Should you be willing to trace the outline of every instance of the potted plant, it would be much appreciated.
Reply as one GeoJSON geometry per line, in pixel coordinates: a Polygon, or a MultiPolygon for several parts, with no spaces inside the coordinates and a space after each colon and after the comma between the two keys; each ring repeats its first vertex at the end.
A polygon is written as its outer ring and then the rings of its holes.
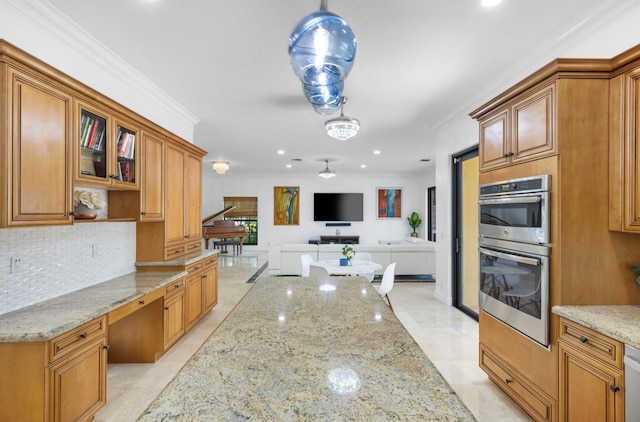
{"type": "Polygon", "coordinates": [[[422,221],[418,213],[416,212],[412,212],[411,216],[407,218],[410,226],[413,230],[412,234],[411,232],[411,237],[418,237],[418,233],[416,231],[417,228],[421,225],[422,221]]]}

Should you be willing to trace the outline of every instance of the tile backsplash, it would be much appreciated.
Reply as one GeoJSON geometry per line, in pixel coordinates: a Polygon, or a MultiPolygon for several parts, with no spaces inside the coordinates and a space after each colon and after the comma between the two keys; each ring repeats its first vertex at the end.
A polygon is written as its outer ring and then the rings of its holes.
{"type": "Polygon", "coordinates": [[[136,222],[89,222],[75,224],[68,226],[55,226],[0,229],[0,314],[15,310],[93,285],[135,271],[136,245],[136,222]],[[12,265],[12,260],[19,260],[18,265],[12,265]]]}

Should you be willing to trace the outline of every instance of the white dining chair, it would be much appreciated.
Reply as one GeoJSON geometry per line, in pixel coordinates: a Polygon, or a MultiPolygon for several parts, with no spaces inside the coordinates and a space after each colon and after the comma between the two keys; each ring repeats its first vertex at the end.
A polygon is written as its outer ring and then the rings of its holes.
{"type": "Polygon", "coordinates": [[[389,299],[388,293],[392,290],[395,278],[395,270],[396,262],[390,264],[385,268],[380,285],[374,287],[380,295],[386,302],[393,312],[393,308],[389,299]]]}
{"type": "Polygon", "coordinates": [[[359,261],[372,262],[372,258],[370,253],[366,252],[355,252],[354,257],[353,256],[354,261],[359,261]]]}
{"type": "MultiPolygon", "coordinates": [[[[353,259],[354,261],[371,262],[372,262],[372,258],[370,253],[366,252],[356,252],[353,259]]],[[[362,273],[361,275],[365,277],[366,277],[369,282],[373,281],[374,277],[374,272],[370,272],[368,273],[362,273]]]]}
{"type": "Polygon", "coordinates": [[[318,265],[312,263],[312,264],[309,265],[309,277],[314,278],[319,281],[325,281],[329,279],[330,275],[328,271],[325,267],[318,265]]]}
{"type": "Polygon", "coordinates": [[[306,277],[308,277],[310,271],[309,267],[312,262],[313,264],[313,259],[310,255],[304,254],[305,255],[301,255],[301,266],[302,264],[301,276],[306,277]]]}

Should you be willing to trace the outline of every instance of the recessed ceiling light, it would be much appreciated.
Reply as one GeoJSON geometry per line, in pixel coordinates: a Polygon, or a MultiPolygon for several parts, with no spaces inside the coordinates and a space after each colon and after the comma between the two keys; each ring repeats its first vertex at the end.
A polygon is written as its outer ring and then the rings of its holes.
{"type": "Polygon", "coordinates": [[[277,153],[281,155],[282,155],[286,152],[283,150],[278,150],[277,153]]]}
{"type": "Polygon", "coordinates": [[[373,153],[374,154],[378,155],[382,153],[381,152],[380,150],[374,150],[373,153]]]}
{"type": "Polygon", "coordinates": [[[362,168],[366,168],[366,164],[361,164],[360,168],[361,167],[362,168]]]}
{"type": "Polygon", "coordinates": [[[482,6],[487,7],[492,7],[502,2],[502,0],[482,0],[481,2],[482,6]]]}
{"type": "Polygon", "coordinates": [[[292,168],[292,165],[291,164],[287,164],[286,167],[288,168],[292,168]]]}

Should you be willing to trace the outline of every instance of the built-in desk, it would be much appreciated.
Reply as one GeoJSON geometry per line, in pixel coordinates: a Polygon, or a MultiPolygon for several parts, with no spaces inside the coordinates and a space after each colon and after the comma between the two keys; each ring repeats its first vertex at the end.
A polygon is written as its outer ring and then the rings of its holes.
{"type": "Polygon", "coordinates": [[[305,277],[263,277],[258,280],[241,301],[159,396],[141,416],[139,421],[178,420],[257,420],[261,421],[306,420],[420,420],[471,421],[475,419],[369,282],[364,277],[334,277],[329,284],[305,277]]]}

